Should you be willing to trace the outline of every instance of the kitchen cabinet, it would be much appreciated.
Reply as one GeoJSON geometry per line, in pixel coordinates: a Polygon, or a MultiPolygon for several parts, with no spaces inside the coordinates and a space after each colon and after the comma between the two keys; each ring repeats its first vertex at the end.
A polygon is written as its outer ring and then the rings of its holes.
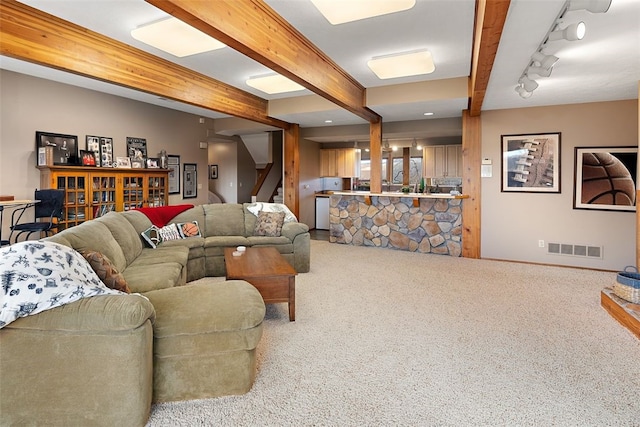
{"type": "Polygon", "coordinates": [[[344,178],[357,177],[360,175],[360,151],[355,149],[320,149],[320,177],[340,177],[344,178]]]}
{"type": "Polygon", "coordinates": [[[320,177],[338,177],[337,164],[337,149],[320,149],[320,177]]]}
{"type": "Polygon", "coordinates": [[[162,169],[126,169],[62,166],[41,167],[41,189],[65,189],[64,205],[62,219],[59,223],[59,229],[69,228],[82,222],[102,216],[111,211],[124,211],[140,207],[152,207],[168,205],[168,170],[162,169]]]}
{"type": "Polygon", "coordinates": [[[462,177],[462,145],[443,145],[441,146],[427,146],[423,147],[423,176],[429,178],[454,177],[462,177]]]}

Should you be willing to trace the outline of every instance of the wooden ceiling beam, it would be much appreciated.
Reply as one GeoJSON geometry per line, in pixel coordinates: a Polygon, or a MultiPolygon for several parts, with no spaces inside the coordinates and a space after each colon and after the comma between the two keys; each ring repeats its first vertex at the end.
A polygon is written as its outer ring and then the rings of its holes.
{"type": "Polygon", "coordinates": [[[366,107],[366,89],[303,35],[279,15],[262,0],[217,0],[213,3],[199,0],[145,0],[151,4],[209,35],[267,67],[292,80],[326,99],[368,121],[374,123],[380,121],[380,116],[366,107]]]}
{"type": "Polygon", "coordinates": [[[291,124],[268,116],[268,102],[264,99],[135,48],[56,17],[13,0],[1,0],[0,5],[0,53],[6,56],[46,66],[111,83],[200,107],[284,129],[288,129],[291,124]]]}
{"type": "Polygon", "coordinates": [[[469,105],[469,116],[476,116],[480,114],[498,47],[510,4],[510,0],[476,0],[476,15],[474,31],[474,40],[469,89],[470,96],[469,105]]]}

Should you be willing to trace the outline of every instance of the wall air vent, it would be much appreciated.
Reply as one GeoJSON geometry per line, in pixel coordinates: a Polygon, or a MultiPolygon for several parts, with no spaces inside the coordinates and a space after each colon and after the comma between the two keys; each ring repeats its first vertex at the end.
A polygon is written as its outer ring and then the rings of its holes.
{"type": "Polygon", "coordinates": [[[602,259],[603,250],[602,246],[594,246],[574,244],[558,243],[548,243],[547,247],[548,249],[548,254],[557,255],[596,258],[602,259]]]}

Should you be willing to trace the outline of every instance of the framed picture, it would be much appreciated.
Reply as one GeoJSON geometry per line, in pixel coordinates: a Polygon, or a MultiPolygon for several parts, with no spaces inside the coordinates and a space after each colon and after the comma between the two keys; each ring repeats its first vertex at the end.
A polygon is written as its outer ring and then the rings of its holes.
{"type": "Polygon", "coordinates": [[[145,168],[145,159],[135,158],[130,158],[131,164],[131,168],[134,168],[138,169],[145,168]]]}
{"type": "Polygon", "coordinates": [[[160,166],[160,159],[158,158],[147,158],[146,161],[146,167],[149,168],[159,168],[160,166]]]}
{"type": "Polygon", "coordinates": [[[41,147],[53,147],[53,165],[74,165],[78,164],[78,137],[74,135],[68,135],[37,131],[36,134],[36,160],[38,159],[41,147]]]}
{"type": "Polygon", "coordinates": [[[167,166],[169,170],[168,179],[168,194],[180,194],[180,155],[172,155],[168,154],[167,157],[167,166]]]}
{"type": "Polygon", "coordinates": [[[553,133],[518,135],[502,135],[501,148],[502,152],[501,173],[502,178],[501,187],[501,192],[524,192],[561,193],[560,180],[560,151],[561,133],[553,133]]]}
{"type": "Polygon", "coordinates": [[[100,167],[112,167],[114,163],[113,152],[113,139],[109,137],[100,137],[100,167]]]}
{"type": "Polygon", "coordinates": [[[116,157],[116,167],[121,168],[130,168],[132,167],[130,158],[128,157],[116,157]]]}
{"type": "Polygon", "coordinates": [[[210,165],[210,179],[217,179],[218,177],[218,165],[210,165]]]}
{"type": "Polygon", "coordinates": [[[574,197],[574,209],[583,209],[636,212],[636,191],[638,158],[638,147],[575,147],[575,174],[574,197]]]}
{"type": "Polygon", "coordinates": [[[146,139],[142,138],[128,137],[126,138],[127,150],[127,156],[131,158],[138,159],[143,159],[147,157],[147,144],[146,139]]]}
{"type": "Polygon", "coordinates": [[[80,155],[80,161],[82,166],[96,166],[96,159],[93,151],[85,150],[81,150],[79,151],[80,155]]]}
{"type": "Polygon", "coordinates": [[[183,198],[193,198],[197,197],[197,164],[193,163],[185,163],[183,173],[183,198]]]}
{"type": "MultiPolygon", "coordinates": [[[[100,157],[100,137],[94,136],[86,135],[86,150],[92,153],[94,157],[94,166],[101,166],[100,157]]],[[[82,163],[84,166],[84,159],[82,155],[81,156],[82,163]]]]}

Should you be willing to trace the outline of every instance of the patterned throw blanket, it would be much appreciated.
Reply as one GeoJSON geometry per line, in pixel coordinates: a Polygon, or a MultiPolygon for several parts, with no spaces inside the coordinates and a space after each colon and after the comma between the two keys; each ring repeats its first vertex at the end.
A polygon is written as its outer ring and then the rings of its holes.
{"type": "Polygon", "coordinates": [[[83,256],[71,248],[51,242],[43,241],[25,241],[0,249],[0,283],[2,287],[0,294],[0,329],[20,317],[31,315],[85,298],[100,295],[124,293],[107,288],[83,256]]]}

